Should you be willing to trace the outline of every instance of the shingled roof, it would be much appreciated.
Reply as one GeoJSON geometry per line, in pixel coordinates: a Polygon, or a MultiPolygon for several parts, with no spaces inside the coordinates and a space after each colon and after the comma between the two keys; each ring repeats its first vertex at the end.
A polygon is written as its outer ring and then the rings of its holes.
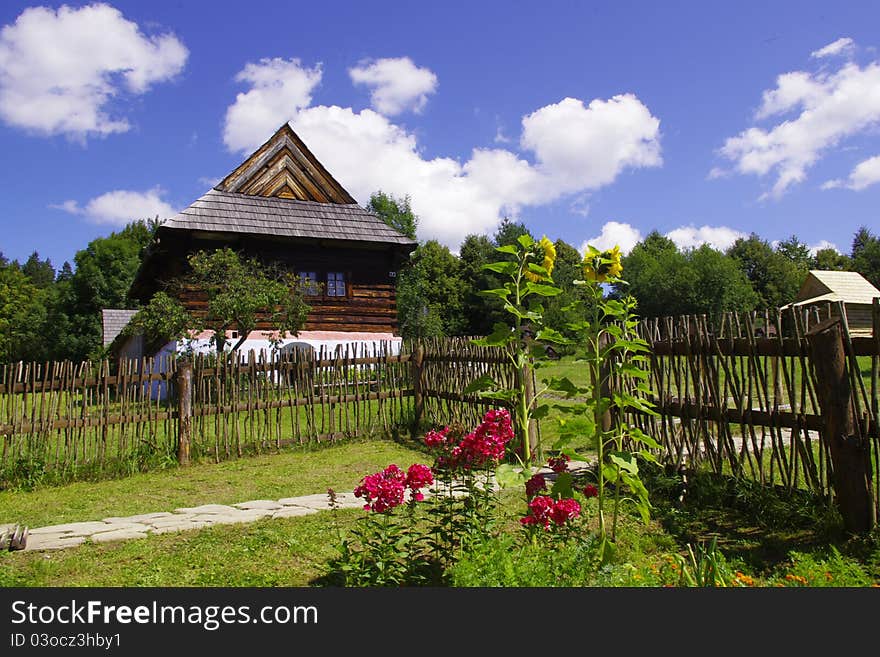
{"type": "Polygon", "coordinates": [[[102,346],[106,347],[111,344],[138,311],[127,309],[102,309],[102,346]]]}
{"type": "Polygon", "coordinates": [[[355,204],[345,204],[299,200],[287,198],[254,196],[212,189],[180,213],[162,224],[162,230],[180,230],[239,233],[296,238],[390,243],[404,245],[415,245],[414,241],[385,224],[377,215],[355,204]]]}
{"type": "Polygon", "coordinates": [[[792,305],[803,305],[811,302],[822,301],[843,301],[849,304],[872,304],[873,297],[880,297],[880,292],[858,272],[823,270],[810,270],[792,305]]]}

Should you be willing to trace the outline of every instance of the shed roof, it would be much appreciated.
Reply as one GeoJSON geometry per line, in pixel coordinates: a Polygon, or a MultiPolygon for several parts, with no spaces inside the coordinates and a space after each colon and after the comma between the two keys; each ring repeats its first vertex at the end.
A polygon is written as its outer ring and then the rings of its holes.
{"type": "Polygon", "coordinates": [[[170,218],[161,226],[161,230],[179,230],[238,233],[295,238],[304,238],[413,245],[417,243],[390,227],[375,214],[357,205],[298,200],[289,198],[253,196],[212,189],[178,214],[170,218]]]}
{"type": "Polygon", "coordinates": [[[871,304],[873,298],[880,297],[880,291],[857,272],[825,270],[810,270],[794,302],[794,306],[809,301],[842,301],[846,303],[863,304],[871,304]],[[825,290],[820,294],[815,294],[818,282],[818,289],[825,290]]]}
{"type": "Polygon", "coordinates": [[[138,311],[129,309],[102,309],[102,346],[105,347],[112,343],[131,319],[138,311]]]}

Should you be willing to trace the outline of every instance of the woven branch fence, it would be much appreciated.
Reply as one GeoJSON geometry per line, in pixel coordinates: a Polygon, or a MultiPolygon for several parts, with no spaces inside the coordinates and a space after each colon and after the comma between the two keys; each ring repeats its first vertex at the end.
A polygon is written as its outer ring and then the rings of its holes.
{"type": "MultiPolygon", "coordinates": [[[[276,452],[292,445],[327,442],[458,422],[471,428],[495,402],[462,392],[476,378],[487,373],[505,388],[524,382],[534,391],[534,373],[517,372],[501,349],[475,346],[468,337],[408,341],[396,355],[387,347],[371,354],[352,344],[333,350],[250,353],[242,357],[197,356],[188,367],[185,361],[128,360],[115,363],[16,363],[0,367],[0,488],[45,476],[60,481],[127,474],[207,456],[217,461],[253,453],[276,452]]],[[[662,443],[662,461],[672,466],[701,467],[791,489],[799,488],[829,495],[833,475],[827,442],[820,439],[827,426],[807,332],[842,309],[831,304],[821,310],[727,314],[713,324],[703,315],[642,321],[640,331],[651,347],[653,400],[660,416],[634,414],[628,419],[662,443]]],[[[880,353],[880,313],[875,302],[873,333],[852,336],[843,322],[852,410],[858,432],[870,445],[872,472],[878,472],[878,357],[880,353]]],[[[880,499],[879,481],[873,479],[874,500],[880,499]]]]}
{"type": "MultiPolygon", "coordinates": [[[[811,346],[810,333],[839,317],[847,378],[843,403],[848,406],[854,423],[849,433],[862,441],[869,452],[869,474],[878,472],[880,447],[878,424],[878,358],[880,354],[880,310],[876,299],[873,308],[873,330],[868,334],[851,334],[842,304],[827,304],[823,307],[723,315],[713,326],[705,316],[673,317],[642,321],[639,332],[651,346],[652,399],[660,416],[632,414],[630,421],[662,443],[664,460],[673,466],[708,467],[712,472],[750,478],[765,484],[807,489],[827,497],[831,493],[834,475],[829,450],[828,409],[821,408],[825,384],[817,374],[816,360],[827,357],[811,346]]],[[[880,499],[880,481],[874,476],[872,482],[875,513],[880,499]]]]}

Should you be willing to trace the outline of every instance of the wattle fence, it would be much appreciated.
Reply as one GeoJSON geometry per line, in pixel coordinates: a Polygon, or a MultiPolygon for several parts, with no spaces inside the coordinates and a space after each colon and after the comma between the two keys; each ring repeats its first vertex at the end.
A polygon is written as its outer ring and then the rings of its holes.
{"type": "MultiPolygon", "coordinates": [[[[276,452],[292,445],[332,442],[354,437],[385,434],[458,421],[471,427],[493,403],[463,391],[478,375],[489,374],[507,388],[523,381],[534,391],[534,380],[515,370],[500,349],[475,346],[467,337],[406,342],[397,354],[386,348],[369,354],[351,345],[333,351],[295,351],[273,355],[249,353],[245,358],[197,356],[192,362],[170,360],[161,368],[152,360],[88,363],[17,363],[0,367],[0,488],[39,480],[58,481],[123,474],[171,465],[197,457],[221,460],[251,453],[276,452]]],[[[880,497],[878,452],[878,359],[880,355],[880,311],[875,300],[873,332],[851,336],[844,321],[839,323],[843,379],[832,384],[822,372],[831,359],[815,334],[843,311],[832,303],[822,310],[729,314],[712,323],[704,315],[642,321],[639,331],[651,346],[653,401],[659,416],[634,414],[627,419],[661,442],[663,461],[673,467],[700,467],[790,489],[805,489],[828,496],[834,480],[828,433],[844,430],[868,449],[875,506],[880,497]],[[850,426],[829,426],[842,416],[823,407],[831,403],[845,409],[850,426]]]]}

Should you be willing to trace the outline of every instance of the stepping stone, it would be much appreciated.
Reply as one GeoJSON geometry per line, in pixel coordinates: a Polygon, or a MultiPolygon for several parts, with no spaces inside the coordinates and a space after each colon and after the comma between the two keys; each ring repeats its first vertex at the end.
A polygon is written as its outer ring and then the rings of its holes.
{"type": "MultiPolygon", "coordinates": [[[[105,527],[104,531],[124,531],[146,532],[150,530],[151,526],[146,523],[139,523],[126,521],[115,523],[108,523],[105,527]]],[[[103,532],[94,532],[98,534],[103,532]]]]}
{"type": "Polygon", "coordinates": [[[172,526],[183,525],[193,520],[198,514],[194,513],[179,513],[152,520],[143,523],[157,529],[167,526],[172,526]]]}
{"type": "Polygon", "coordinates": [[[91,541],[98,543],[99,542],[105,542],[131,539],[144,538],[148,535],[143,531],[136,531],[128,529],[119,529],[110,531],[95,533],[90,536],[91,541]]]}
{"type": "Polygon", "coordinates": [[[255,509],[262,510],[276,510],[281,509],[283,505],[275,501],[269,500],[253,500],[236,504],[233,506],[240,509],[249,510],[255,509]]]}
{"type": "Polygon", "coordinates": [[[170,512],[157,512],[124,517],[114,517],[104,518],[103,521],[107,523],[117,523],[124,522],[141,523],[167,517],[171,517],[175,515],[170,512]]]}
{"type": "MultiPolygon", "coordinates": [[[[329,497],[325,494],[314,494],[304,496],[289,498],[284,498],[277,501],[284,506],[304,506],[310,508],[323,510],[330,509],[329,497]]],[[[337,493],[337,498],[340,496],[337,493]]]]}
{"type": "Polygon", "coordinates": [[[154,534],[159,534],[172,533],[197,529],[205,527],[209,527],[212,523],[186,521],[176,525],[170,524],[151,529],[149,533],[154,534]]]}
{"type": "Polygon", "coordinates": [[[276,519],[305,516],[319,512],[317,509],[300,506],[285,506],[285,507],[273,513],[271,518],[276,519]]]}
{"type": "Polygon", "coordinates": [[[255,509],[257,510],[242,511],[225,514],[208,514],[196,516],[194,522],[204,522],[210,525],[231,524],[251,522],[267,517],[271,516],[273,512],[268,510],[255,509]]]}
{"type": "Polygon", "coordinates": [[[237,511],[234,507],[226,505],[214,504],[207,504],[190,508],[183,508],[175,509],[175,513],[213,514],[224,514],[233,513],[237,511]]]}
{"type": "Polygon", "coordinates": [[[44,533],[65,533],[71,536],[86,536],[101,531],[108,530],[109,524],[99,521],[90,521],[88,522],[69,523],[38,528],[30,530],[31,535],[38,535],[44,533]]]}
{"type": "Polygon", "coordinates": [[[79,546],[85,542],[86,536],[61,536],[49,534],[44,534],[35,536],[30,535],[25,551],[49,550],[62,549],[79,546]]]}

